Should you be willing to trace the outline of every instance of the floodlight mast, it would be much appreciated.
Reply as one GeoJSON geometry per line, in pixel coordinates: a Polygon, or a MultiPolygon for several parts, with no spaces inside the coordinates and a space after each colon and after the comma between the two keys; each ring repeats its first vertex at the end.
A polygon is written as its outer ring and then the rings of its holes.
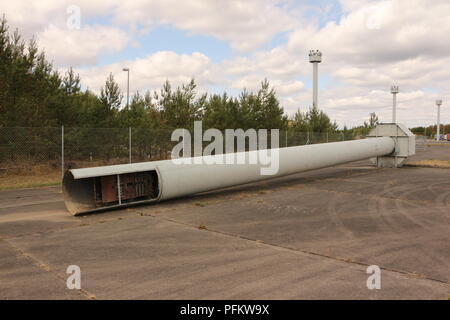
{"type": "Polygon", "coordinates": [[[130,69],[128,68],[123,68],[123,71],[126,72],[127,72],[127,107],[129,107],[129,89],[130,85],[129,87],[130,73],[130,69]]]}
{"type": "Polygon", "coordinates": [[[440,108],[442,104],[442,100],[438,99],[440,100],[436,100],[437,110],[437,131],[436,140],[439,141],[440,141],[440,108]]]}
{"type": "Polygon", "coordinates": [[[397,101],[396,96],[399,92],[399,86],[394,86],[396,85],[392,86],[391,87],[391,92],[393,95],[393,104],[392,119],[392,123],[397,123],[397,101]]]}
{"type": "Polygon", "coordinates": [[[322,59],[322,53],[318,50],[310,50],[309,55],[309,62],[313,64],[313,107],[318,107],[318,64],[321,63],[322,59]]]}

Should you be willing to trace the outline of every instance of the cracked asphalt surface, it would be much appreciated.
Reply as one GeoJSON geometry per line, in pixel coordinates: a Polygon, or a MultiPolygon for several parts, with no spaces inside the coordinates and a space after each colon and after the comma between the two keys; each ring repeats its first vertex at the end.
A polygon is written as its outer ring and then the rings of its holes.
{"type": "MultiPolygon", "coordinates": [[[[450,169],[407,167],[399,169],[380,169],[370,166],[368,160],[223,190],[162,203],[77,217],[73,217],[66,212],[59,187],[6,191],[0,192],[0,299],[449,299],[450,292],[450,169]],[[69,290],[66,286],[68,265],[78,265],[81,269],[81,290],[69,290]],[[367,290],[368,265],[378,265],[381,269],[381,290],[367,290]]],[[[417,159],[424,158],[426,152],[436,159],[449,157],[450,147],[424,147],[418,151],[417,159]]]]}

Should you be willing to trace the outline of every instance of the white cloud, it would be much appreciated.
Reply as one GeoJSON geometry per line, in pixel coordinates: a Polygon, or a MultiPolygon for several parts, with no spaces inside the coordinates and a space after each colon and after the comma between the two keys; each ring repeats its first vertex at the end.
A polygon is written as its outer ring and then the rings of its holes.
{"type": "Polygon", "coordinates": [[[115,8],[115,20],[120,23],[131,25],[135,27],[139,25],[149,29],[158,24],[168,24],[195,34],[209,35],[229,42],[233,48],[239,51],[249,51],[257,48],[269,40],[277,33],[291,30],[298,22],[288,12],[277,5],[281,1],[259,0],[217,0],[213,1],[195,0],[167,0],[163,1],[155,0],[146,1],[138,0],[136,1],[123,1],[115,8]]]}
{"type": "MultiPolygon", "coordinates": [[[[432,123],[435,116],[430,107],[438,96],[445,97],[450,96],[450,80],[448,68],[450,61],[450,42],[444,40],[450,32],[450,2],[446,1],[404,0],[395,1],[343,1],[343,9],[345,13],[338,22],[330,22],[321,27],[312,22],[303,26],[290,34],[288,43],[268,51],[254,53],[249,57],[226,61],[226,65],[237,78],[234,83],[246,82],[256,75],[263,75],[271,79],[295,80],[300,77],[311,77],[311,68],[307,60],[308,49],[320,49],[324,54],[323,62],[319,68],[321,77],[327,76],[329,80],[321,89],[319,103],[334,118],[340,123],[355,124],[359,123],[373,111],[379,113],[386,121],[390,121],[392,98],[389,89],[392,84],[400,84],[399,107],[399,118],[407,124],[432,123]]],[[[287,109],[291,114],[299,107],[305,108],[310,105],[311,93],[309,88],[302,88],[297,94],[281,92],[287,109]]]]}
{"type": "Polygon", "coordinates": [[[34,1],[18,0],[14,1],[6,0],[0,0],[0,12],[5,14],[9,24],[15,28],[19,27],[22,34],[28,37],[44,30],[50,25],[56,25],[65,26],[70,14],[66,9],[74,5],[80,7],[82,21],[83,25],[89,17],[106,14],[113,9],[118,1],[114,0],[45,0],[34,1]]]}
{"type": "Polygon", "coordinates": [[[91,25],[87,23],[88,18],[112,9],[111,1],[101,0],[94,1],[80,0],[51,0],[29,1],[20,0],[16,1],[0,0],[2,11],[5,15],[12,30],[18,28],[25,39],[34,36],[41,48],[45,50],[48,58],[54,62],[56,66],[76,66],[96,63],[102,55],[123,50],[129,41],[129,35],[118,27],[97,24],[91,25]],[[68,28],[67,21],[71,18],[73,13],[67,10],[71,5],[79,6],[81,14],[80,20],[81,24],[79,29],[68,28]]]}
{"type": "Polygon", "coordinates": [[[101,17],[110,17],[113,25],[107,25],[114,34],[125,33],[119,29],[126,29],[130,40],[137,31],[147,32],[157,25],[171,25],[192,34],[208,35],[228,42],[235,49],[241,52],[246,52],[255,49],[269,41],[277,33],[291,30],[299,23],[288,11],[283,8],[283,2],[276,0],[217,0],[213,1],[195,0],[178,1],[174,0],[137,0],[133,1],[105,0],[90,1],[86,0],[42,0],[38,2],[19,0],[15,1],[1,0],[2,9],[13,27],[20,27],[22,33],[28,38],[35,34],[48,47],[54,61],[61,61],[69,65],[75,65],[95,60],[92,56],[110,52],[109,48],[119,50],[123,47],[109,44],[99,44],[95,34],[103,33],[101,29],[95,31],[93,36],[85,37],[94,27],[87,24],[90,18],[101,17]],[[86,31],[67,35],[63,33],[70,15],[67,11],[68,7],[74,5],[80,7],[82,27],[86,31]],[[84,50],[85,58],[81,50],[72,56],[67,50],[57,50],[58,47],[62,48],[69,43],[77,41],[76,37],[84,37],[84,46],[94,49],[93,53],[84,50]]]}
{"type": "Polygon", "coordinates": [[[6,15],[9,25],[13,28],[20,28],[21,33],[26,37],[30,37],[37,31],[41,31],[50,22],[51,17],[57,16],[58,11],[61,15],[59,20],[61,20],[63,12],[65,15],[65,6],[63,1],[46,0],[38,1],[16,1],[0,0],[0,12],[6,15]]]}
{"type": "Polygon", "coordinates": [[[373,2],[348,13],[338,23],[330,22],[322,28],[312,26],[295,31],[292,35],[288,46],[290,50],[305,50],[309,48],[320,48],[327,53],[329,60],[349,62],[353,64],[386,63],[422,56],[445,56],[450,50],[450,43],[438,40],[446,38],[450,29],[450,21],[448,17],[450,13],[450,3],[446,1],[435,1],[431,4],[424,0],[398,0],[394,1],[381,1],[373,2]]]}
{"type": "Polygon", "coordinates": [[[125,67],[130,68],[130,92],[138,91],[143,92],[150,90],[159,89],[166,80],[169,80],[174,87],[188,82],[190,79],[195,78],[200,87],[200,91],[206,90],[207,86],[216,84],[221,79],[217,72],[217,67],[213,65],[209,58],[201,53],[195,52],[189,55],[185,54],[177,54],[173,52],[166,51],[162,51],[150,55],[145,58],[126,61],[111,64],[104,66],[77,70],[84,81],[82,83],[98,94],[110,72],[114,74],[116,80],[122,88],[123,93],[126,89],[126,73],[121,71],[125,67]]]}
{"type": "Polygon", "coordinates": [[[85,26],[80,29],[76,29],[70,30],[66,27],[58,27],[54,25],[50,25],[43,31],[39,33],[37,37],[40,47],[44,49],[48,57],[52,58],[57,66],[76,66],[96,63],[101,55],[119,51],[125,48],[129,41],[127,34],[123,31],[117,28],[98,25],[90,26],[85,26]]]}
{"type": "Polygon", "coordinates": [[[283,96],[288,96],[294,94],[298,92],[305,87],[303,83],[299,81],[287,82],[277,81],[273,81],[272,84],[277,93],[283,96]]]}
{"type": "Polygon", "coordinates": [[[49,56],[61,65],[79,65],[94,64],[103,55],[119,51],[134,41],[135,31],[145,32],[161,24],[171,25],[190,34],[208,35],[228,42],[236,51],[224,61],[214,64],[203,52],[183,55],[172,52],[158,52],[143,58],[130,59],[101,67],[94,66],[80,70],[83,82],[93,89],[99,89],[110,71],[116,73],[119,82],[125,84],[125,75],[121,70],[125,65],[132,69],[132,89],[159,88],[166,78],[177,84],[188,81],[193,76],[204,90],[213,87],[256,90],[265,77],[274,85],[287,112],[291,114],[299,107],[306,109],[311,103],[311,90],[308,84],[312,69],[306,57],[310,49],[320,49],[323,53],[323,62],[319,67],[321,79],[326,79],[319,93],[319,104],[341,124],[358,124],[368,117],[369,112],[377,112],[382,120],[390,121],[391,104],[390,85],[400,85],[399,104],[399,118],[408,125],[431,124],[435,117],[434,100],[439,97],[444,100],[442,120],[450,123],[449,109],[445,105],[450,99],[450,80],[448,68],[450,64],[450,42],[446,40],[450,31],[450,2],[446,0],[427,1],[423,0],[340,0],[342,15],[337,20],[330,4],[319,6],[318,10],[311,9],[311,3],[275,0],[259,0],[203,1],[197,0],[175,1],[137,0],[133,1],[105,0],[94,1],[80,0],[44,0],[37,2],[0,0],[1,6],[13,26],[24,29],[26,35],[36,33],[41,44],[46,47],[49,56]],[[67,18],[66,7],[73,3],[82,9],[82,29],[73,33],[64,30],[67,18]],[[288,40],[274,48],[262,49],[278,32],[287,32],[288,40]],[[85,24],[91,17],[111,17],[111,24],[102,26],[85,24]],[[323,25],[317,22],[334,17],[323,25]]]}

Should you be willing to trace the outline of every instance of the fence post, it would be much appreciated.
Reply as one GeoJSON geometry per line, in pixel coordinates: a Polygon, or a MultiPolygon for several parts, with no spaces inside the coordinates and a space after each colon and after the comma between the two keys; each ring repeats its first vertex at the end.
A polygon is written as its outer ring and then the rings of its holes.
{"type": "Polygon", "coordinates": [[[129,162],[131,165],[132,161],[132,134],[131,130],[132,130],[130,126],[129,128],[129,162]]]}
{"type": "Polygon", "coordinates": [[[327,130],[326,135],[326,141],[328,144],[329,140],[329,134],[327,130]]]}
{"type": "Polygon", "coordinates": [[[65,177],[64,176],[64,166],[65,168],[64,159],[64,127],[62,124],[61,129],[61,178],[65,177]]]}
{"type": "Polygon", "coordinates": [[[288,145],[288,130],[286,130],[285,133],[285,146],[287,149],[288,145]]]}

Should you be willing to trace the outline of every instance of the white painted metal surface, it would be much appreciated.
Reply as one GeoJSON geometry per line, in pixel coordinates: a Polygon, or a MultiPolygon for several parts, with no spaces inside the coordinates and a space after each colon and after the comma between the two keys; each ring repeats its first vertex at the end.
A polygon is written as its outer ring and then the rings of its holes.
{"type": "MultiPolygon", "coordinates": [[[[395,150],[395,140],[389,137],[374,138],[350,141],[310,145],[276,149],[279,154],[279,171],[274,175],[261,175],[261,169],[268,165],[258,164],[177,164],[170,160],[82,169],[73,169],[67,172],[63,181],[63,192],[68,210],[73,214],[101,210],[106,208],[96,206],[94,201],[88,197],[94,197],[88,180],[95,177],[119,175],[127,173],[150,171],[156,171],[158,175],[159,194],[155,199],[136,201],[136,203],[142,203],[159,201],[254,182],[301,172],[389,154],[395,150]]],[[[196,157],[205,161],[225,156],[223,155],[217,155],[206,157],[196,157]]],[[[260,151],[241,152],[247,159],[253,154],[260,151]]],[[[121,202],[117,205],[109,206],[108,208],[133,204],[121,202]]],[[[235,153],[231,156],[237,157],[239,153],[235,153]]],[[[275,156],[272,152],[272,161],[275,156]]]]}
{"type": "Polygon", "coordinates": [[[122,174],[137,172],[141,172],[153,170],[156,170],[156,167],[165,163],[171,162],[171,160],[163,160],[161,161],[144,162],[138,163],[107,166],[87,168],[69,170],[75,180],[94,177],[109,176],[111,175],[122,174]]]}
{"type": "Polygon", "coordinates": [[[270,176],[261,175],[260,168],[265,167],[259,164],[231,165],[162,165],[158,166],[162,187],[160,200],[164,200],[232,186],[254,182],[301,172],[369,158],[375,156],[388,154],[394,151],[395,144],[392,138],[380,138],[359,140],[302,146],[278,149],[279,153],[279,170],[277,174],[270,176]]]}
{"type": "Polygon", "coordinates": [[[401,124],[380,124],[371,131],[368,136],[369,138],[380,137],[390,137],[394,140],[395,144],[395,152],[391,154],[378,156],[378,157],[373,159],[373,161],[377,166],[382,167],[389,167],[393,168],[402,166],[408,157],[415,154],[415,136],[405,125],[401,124]]]}

